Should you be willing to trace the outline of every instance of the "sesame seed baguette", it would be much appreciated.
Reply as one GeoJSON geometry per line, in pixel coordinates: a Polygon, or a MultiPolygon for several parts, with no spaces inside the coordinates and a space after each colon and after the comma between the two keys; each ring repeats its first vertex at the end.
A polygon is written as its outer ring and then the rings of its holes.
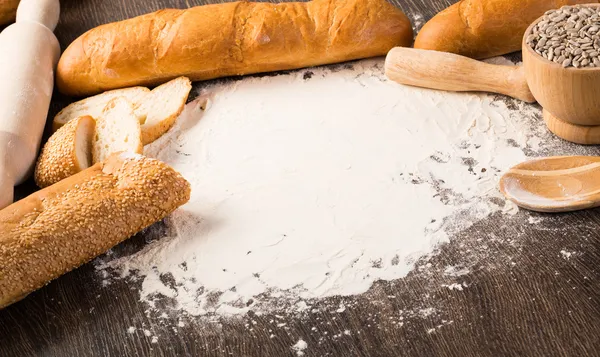
{"type": "Polygon", "coordinates": [[[42,287],[49,282],[87,262],[152,224],[162,219],[189,200],[191,191],[189,183],[177,172],[162,162],[136,154],[121,153],[110,156],[107,160],[36,193],[0,211],[0,309],[23,298],[28,294],[42,287]]]}
{"type": "Polygon", "coordinates": [[[88,116],[82,116],[68,123],[51,136],[43,148],[36,165],[34,178],[37,185],[41,188],[47,187],[88,168],[92,165],[91,150],[91,145],[96,123],[92,117],[88,116]]]}

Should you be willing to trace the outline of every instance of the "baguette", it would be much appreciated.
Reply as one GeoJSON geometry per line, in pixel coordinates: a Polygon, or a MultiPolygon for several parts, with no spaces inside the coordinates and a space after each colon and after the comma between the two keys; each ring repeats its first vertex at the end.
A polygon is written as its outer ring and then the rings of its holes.
{"type": "Polygon", "coordinates": [[[54,279],[87,262],[157,221],[161,220],[190,199],[190,187],[188,182],[170,167],[156,160],[146,158],[140,155],[119,153],[112,156],[107,160],[9,206],[0,212],[0,308],[15,302],[54,279]]]}
{"type": "Polygon", "coordinates": [[[528,26],[547,11],[566,5],[570,5],[599,2],[592,0],[461,0],[438,14],[425,24],[415,39],[415,48],[440,51],[453,53],[477,59],[484,59],[514,52],[521,50],[522,39],[528,26]]]}
{"type": "Polygon", "coordinates": [[[91,145],[96,123],[92,117],[88,116],[83,116],[73,120],[63,127],[48,139],[39,157],[36,165],[34,178],[37,185],[41,188],[47,187],[84,170],[91,166],[92,162],[91,155],[91,145]]]}
{"type": "Polygon", "coordinates": [[[100,26],[85,33],[68,46],[60,59],[57,70],[57,87],[61,93],[72,96],[88,96],[107,90],[140,85],[154,86],[183,75],[195,81],[238,75],[294,69],[384,55],[393,47],[411,45],[413,38],[412,26],[403,12],[385,0],[314,0],[310,2],[283,3],[279,4],[248,2],[244,1],[195,7],[184,10],[167,9],[123,21],[100,26]]]}
{"type": "Polygon", "coordinates": [[[20,0],[0,0],[0,25],[4,25],[15,21],[17,9],[20,2],[20,0]]]}

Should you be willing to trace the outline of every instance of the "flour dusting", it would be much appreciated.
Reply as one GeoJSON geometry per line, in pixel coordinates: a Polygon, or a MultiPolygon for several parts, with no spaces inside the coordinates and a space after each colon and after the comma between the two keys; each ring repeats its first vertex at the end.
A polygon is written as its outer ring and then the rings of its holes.
{"type": "MultiPolygon", "coordinates": [[[[367,60],[348,65],[299,71],[283,75],[245,78],[234,82],[220,82],[204,89],[199,98],[188,105],[172,131],[148,147],[146,154],[161,160],[178,170],[192,185],[192,200],[170,216],[158,236],[140,251],[128,256],[107,256],[97,261],[97,269],[111,278],[141,279],[140,297],[154,309],[168,309],[196,316],[212,315],[229,316],[274,309],[273,299],[286,302],[296,311],[308,310],[306,300],[365,293],[376,280],[393,280],[407,276],[419,259],[435,253],[435,249],[474,223],[495,213],[515,214],[516,206],[505,203],[496,186],[502,173],[538,149],[532,122],[538,110],[520,102],[483,94],[451,93],[407,87],[386,80],[380,60],[367,60]]],[[[459,276],[467,272],[458,267],[447,270],[448,275],[459,276]]]]}
{"type": "Polygon", "coordinates": [[[300,339],[292,348],[296,353],[297,356],[301,356],[300,357],[305,355],[305,352],[304,352],[308,347],[308,345],[304,340],[300,339]]]}

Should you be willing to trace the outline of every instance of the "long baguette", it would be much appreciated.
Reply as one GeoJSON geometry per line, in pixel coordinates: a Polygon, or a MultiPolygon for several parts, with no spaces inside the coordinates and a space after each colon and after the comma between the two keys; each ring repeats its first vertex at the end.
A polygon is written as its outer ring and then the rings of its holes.
{"type": "Polygon", "coordinates": [[[425,24],[417,36],[415,42],[414,48],[440,51],[453,53],[477,59],[483,59],[515,52],[521,49],[522,38],[527,28],[534,20],[543,15],[546,11],[568,5],[599,2],[595,0],[461,0],[438,14],[425,24]]]}
{"type": "Polygon", "coordinates": [[[57,69],[57,86],[62,93],[73,96],[92,95],[107,90],[139,85],[154,86],[183,75],[194,81],[229,76],[300,68],[384,55],[393,47],[411,45],[414,34],[409,19],[397,8],[385,0],[314,0],[306,3],[301,2],[273,4],[269,3],[237,2],[200,6],[184,10],[167,9],[119,22],[103,25],[87,32],[74,41],[64,52],[57,69]]]}
{"type": "Polygon", "coordinates": [[[138,155],[121,153],[112,156],[104,162],[38,192],[0,211],[0,308],[15,302],[54,279],[105,252],[112,247],[164,217],[190,199],[190,187],[188,182],[171,168],[161,162],[138,155]]]}
{"type": "Polygon", "coordinates": [[[16,17],[17,10],[20,0],[0,0],[0,26],[14,21],[16,17]]]}

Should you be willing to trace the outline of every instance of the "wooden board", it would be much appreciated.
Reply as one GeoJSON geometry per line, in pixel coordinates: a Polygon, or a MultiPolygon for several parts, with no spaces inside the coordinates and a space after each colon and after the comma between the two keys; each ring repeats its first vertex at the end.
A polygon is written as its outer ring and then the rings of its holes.
{"type": "MultiPolygon", "coordinates": [[[[211,322],[186,319],[184,328],[177,326],[178,317],[174,315],[164,319],[148,318],[134,283],[121,281],[103,288],[93,267],[89,264],[61,278],[19,303],[0,311],[0,356],[246,356],[267,357],[296,356],[291,347],[301,338],[307,342],[306,356],[598,356],[600,336],[600,209],[566,215],[540,215],[521,212],[514,216],[495,215],[458,234],[430,260],[418,263],[418,267],[405,279],[394,282],[378,282],[363,296],[333,298],[315,304],[315,309],[301,316],[249,315],[239,320],[218,319],[211,322]],[[467,268],[470,273],[457,277],[450,276],[443,271],[450,265],[467,268]],[[445,287],[453,283],[466,285],[462,290],[445,287]],[[347,307],[343,312],[336,311],[341,301],[347,307]],[[131,325],[137,327],[134,333],[126,332],[131,325]],[[151,335],[159,338],[154,344],[151,335]]],[[[57,32],[63,47],[84,31],[102,23],[123,19],[169,6],[181,8],[206,3],[198,0],[64,0],[62,19],[57,32]]],[[[450,0],[399,0],[393,1],[413,18],[420,14],[426,19],[449,4],[450,0]]],[[[584,148],[563,142],[560,151],[546,154],[598,154],[597,148],[584,148]]],[[[125,243],[123,249],[136,251],[154,237],[141,234],[125,243]]],[[[68,99],[57,95],[53,100],[52,113],[68,104],[68,99]]],[[[30,193],[34,186],[28,184],[18,189],[21,196],[30,193]]]]}

